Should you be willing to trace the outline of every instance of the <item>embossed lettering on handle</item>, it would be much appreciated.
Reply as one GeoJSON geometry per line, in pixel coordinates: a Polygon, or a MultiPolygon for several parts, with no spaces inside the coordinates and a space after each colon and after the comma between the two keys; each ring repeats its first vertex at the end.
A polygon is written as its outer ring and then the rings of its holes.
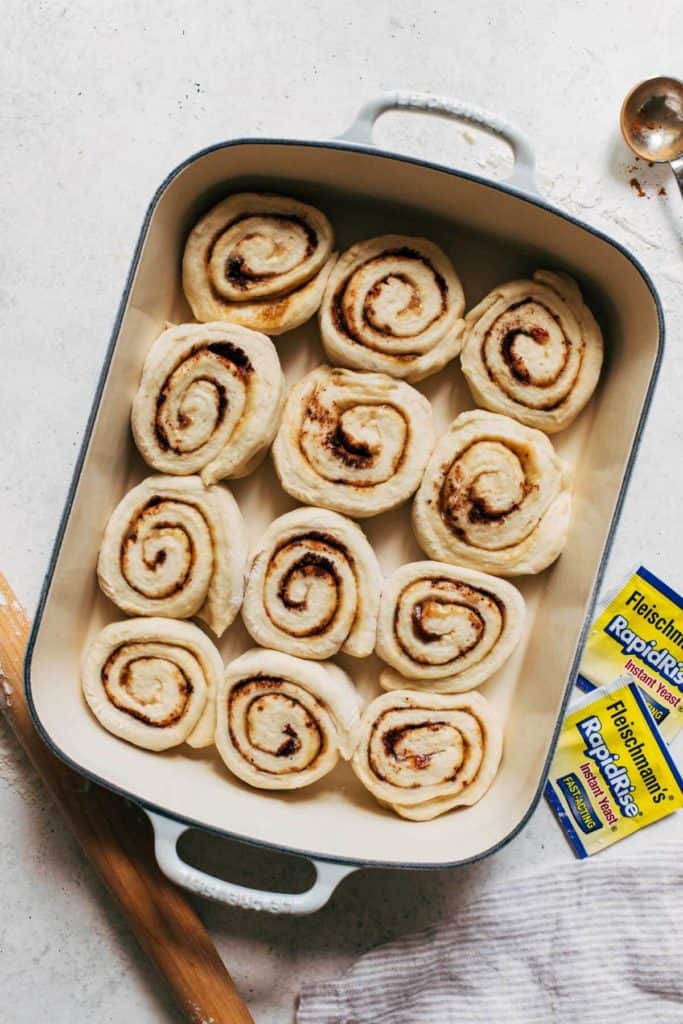
{"type": "Polygon", "coordinates": [[[273,893],[250,888],[219,879],[184,862],[178,855],[177,844],[181,836],[188,830],[188,826],[150,811],[146,811],[154,829],[156,858],[160,868],[172,881],[195,894],[211,900],[248,909],[265,911],[280,914],[305,915],[319,910],[327,903],[337,886],[345,876],[356,870],[353,866],[313,860],[317,878],[312,887],[304,893],[273,893]]]}
{"type": "Polygon", "coordinates": [[[507,183],[531,195],[539,195],[535,179],[535,156],[530,143],[524,133],[498,116],[477,108],[466,102],[425,94],[399,91],[385,94],[370,101],[362,107],[349,129],[337,137],[339,140],[373,146],[373,129],[378,118],[384,113],[391,110],[406,110],[426,113],[466,122],[505,141],[512,150],[515,162],[512,175],[507,179],[507,183]]]}

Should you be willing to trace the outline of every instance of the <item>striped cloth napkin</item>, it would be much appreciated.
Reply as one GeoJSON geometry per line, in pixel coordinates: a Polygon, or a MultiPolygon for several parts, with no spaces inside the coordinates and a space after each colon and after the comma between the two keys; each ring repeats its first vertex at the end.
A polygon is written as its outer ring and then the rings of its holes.
{"type": "Polygon", "coordinates": [[[296,1024],[576,1024],[681,1024],[683,1018],[683,854],[680,845],[669,841],[618,856],[608,853],[591,860],[553,867],[487,889],[463,905],[456,919],[402,938],[364,956],[338,980],[305,986],[300,995],[296,1024]]]}

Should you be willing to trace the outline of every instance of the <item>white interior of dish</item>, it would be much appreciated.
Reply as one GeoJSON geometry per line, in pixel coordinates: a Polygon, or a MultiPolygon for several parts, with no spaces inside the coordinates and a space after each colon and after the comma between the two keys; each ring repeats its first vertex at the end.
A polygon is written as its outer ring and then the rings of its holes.
{"type": "MultiPolygon", "coordinates": [[[[374,155],[293,144],[241,144],[207,153],[186,167],[163,192],[149,224],[33,653],[30,684],[36,713],[51,742],[78,766],[145,803],[236,836],[328,857],[392,863],[454,863],[479,855],[507,837],[524,817],[537,791],[562,702],[573,657],[657,353],[658,329],[655,303],[639,271],[613,246],[554,214],[492,188],[436,170],[374,155]],[[129,424],[130,406],[145,355],[166,322],[190,319],[180,285],[180,261],[185,235],[199,214],[220,196],[248,187],[296,195],[326,210],[335,227],[337,248],[387,231],[431,237],[449,253],[462,280],[470,309],[492,286],[543,266],[575,273],[603,328],[607,347],[606,366],[596,396],[574,425],[552,440],[575,472],[574,512],[569,544],[558,563],[539,577],[518,581],[529,607],[525,638],[510,662],[480,689],[499,709],[505,720],[505,754],[495,785],[478,804],[425,823],[410,823],[379,807],[344,764],[311,788],[283,795],[252,790],[229,775],[215,752],[181,748],[161,755],[142,751],[105,732],[90,714],[80,693],[79,662],[83,646],[103,625],[124,615],[99,593],[94,570],[102,532],[110,512],[128,488],[149,472],[132,445],[129,424]]],[[[281,490],[269,458],[250,478],[229,484],[244,513],[252,542],[272,519],[297,505],[281,490]]],[[[387,575],[399,564],[424,557],[413,538],[408,506],[362,522],[387,575]]],[[[418,386],[432,401],[438,432],[472,403],[457,362],[418,386]]],[[[315,320],[275,341],[289,384],[324,360],[315,320]]],[[[338,658],[368,700],[377,693],[378,660],[338,658]]],[[[252,645],[239,619],[218,646],[227,661],[252,645]]]]}

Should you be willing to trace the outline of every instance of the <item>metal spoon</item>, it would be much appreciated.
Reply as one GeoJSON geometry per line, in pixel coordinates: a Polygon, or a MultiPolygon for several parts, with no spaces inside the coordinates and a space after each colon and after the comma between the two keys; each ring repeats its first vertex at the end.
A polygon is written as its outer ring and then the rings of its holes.
{"type": "Polygon", "coordinates": [[[683,82],[673,78],[662,76],[647,80],[636,86],[625,99],[621,111],[620,122],[622,134],[629,147],[641,158],[656,163],[669,162],[683,197],[683,82]]]}

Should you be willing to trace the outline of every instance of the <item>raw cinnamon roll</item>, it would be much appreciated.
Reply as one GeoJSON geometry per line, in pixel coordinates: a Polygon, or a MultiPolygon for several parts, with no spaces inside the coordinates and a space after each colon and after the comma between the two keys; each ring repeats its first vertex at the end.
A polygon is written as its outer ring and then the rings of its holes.
{"type": "Polygon", "coordinates": [[[592,313],[584,303],[578,286],[569,276],[541,270],[533,274],[533,280],[514,281],[498,287],[467,314],[465,341],[461,357],[461,365],[475,401],[489,410],[506,414],[530,426],[554,433],[568,426],[588,402],[597,384],[603,357],[603,341],[600,329],[592,313]]]}
{"type": "Polygon", "coordinates": [[[458,806],[472,805],[486,793],[495,778],[502,754],[502,731],[493,707],[478,693],[447,695],[403,690],[382,694],[367,707],[362,717],[359,741],[352,760],[352,768],[362,783],[379,803],[392,809],[402,817],[416,821],[429,820],[458,806]]]}
{"type": "Polygon", "coordinates": [[[465,302],[462,287],[449,259],[439,247],[426,239],[395,235],[387,235],[355,244],[339,258],[329,278],[319,313],[322,338],[326,353],[331,362],[355,369],[379,371],[410,381],[418,381],[435,373],[460,352],[464,325],[463,317],[465,302]]]}
{"type": "Polygon", "coordinates": [[[215,695],[222,673],[222,660],[216,648],[204,633],[193,624],[161,618],[146,618],[112,623],[103,629],[87,647],[82,662],[82,684],[84,695],[94,715],[108,731],[137,746],[154,751],[161,751],[185,742],[194,747],[204,747],[212,742],[215,723],[215,695]]]}
{"type": "Polygon", "coordinates": [[[242,612],[245,625],[254,640],[261,645],[302,657],[318,660],[330,657],[339,651],[359,657],[370,655],[374,648],[382,575],[374,552],[360,528],[349,519],[325,509],[304,507],[285,514],[274,521],[261,539],[251,558],[242,612]]]}
{"type": "Polygon", "coordinates": [[[236,325],[211,323],[206,325],[184,324],[165,330],[151,348],[144,365],[141,381],[132,406],[132,430],[137,447],[146,462],[159,471],[180,475],[199,472],[206,485],[227,477],[241,477],[248,473],[261,461],[277,430],[284,400],[285,382],[275,348],[266,336],[236,325]]]}
{"type": "Polygon", "coordinates": [[[305,503],[322,506],[360,518],[375,515],[397,506],[411,495],[418,485],[434,442],[434,429],[430,405],[425,397],[409,385],[383,374],[359,373],[322,365],[304,377],[290,392],[280,428],[273,447],[274,464],[283,488],[292,496],[305,503]]]}
{"type": "Polygon", "coordinates": [[[222,485],[205,488],[198,477],[175,477],[153,476],[147,478],[126,494],[112,514],[106,527],[98,561],[98,578],[103,591],[123,611],[136,615],[162,615],[169,618],[186,618],[198,614],[218,637],[222,635],[239,611],[243,594],[247,544],[242,516],[231,493],[222,485]]]}
{"type": "Polygon", "coordinates": [[[507,417],[477,410],[459,415],[437,445],[427,467],[413,506],[413,522],[419,544],[431,558],[504,576],[539,573],[560,555],[567,539],[571,509],[571,498],[566,471],[546,436],[507,417]]]}
{"type": "Polygon", "coordinates": [[[272,335],[279,335],[300,325],[317,311],[336,255],[332,254],[333,232],[328,218],[316,208],[291,198],[270,194],[243,193],[230,196],[211,209],[193,228],[185,246],[182,271],[184,291],[194,315],[200,321],[227,320],[272,335]]]}
{"type": "Polygon", "coordinates": [[[417,688],[450,693],[468,690],[484,682],[507,660],[519,641],[524,620],[525,606],[520,592],[508,582],[480,572],[433,561],[405,564],[395,572],[385,584],[381,600],[376,653],[394,669],[381,672],[380,685],[387,690],[417,688]]]}
{"type": "Polygon", "coordinates": [[[359,720],[359,704],[357,692],[347,675],[334,664],[305,661],[280,652],[252,649],[228,665],[219,690],[216,745],[227,767],[244,782],[261,789],[282,790],[297,789],[312,784],[333,769],[340,755],[348,761],[356,742],[359,720]]]}

